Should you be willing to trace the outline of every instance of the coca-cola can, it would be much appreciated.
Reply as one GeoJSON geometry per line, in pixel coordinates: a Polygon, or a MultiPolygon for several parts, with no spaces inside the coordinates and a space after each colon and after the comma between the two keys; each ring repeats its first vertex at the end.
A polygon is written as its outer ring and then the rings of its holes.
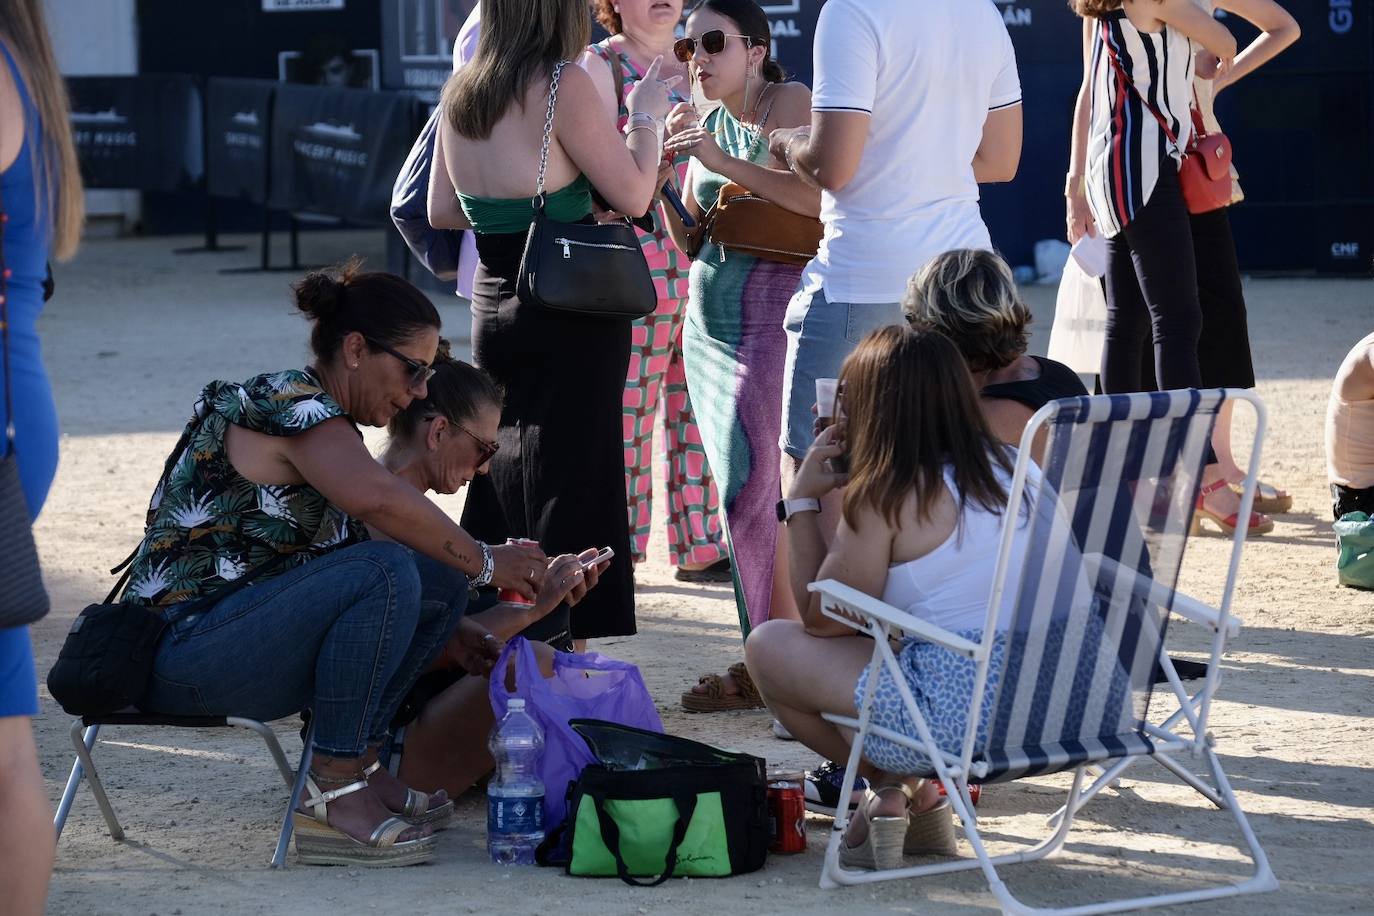
{"type": "MultiPolygon", "coordinates": [[[[503,588],[498,591],[498,601],[523,606],[532,606],[535,602],[531,599],[525,597],[516,589],[503,588]]],[[[522,538],[507,538],[506,545],[539,547],[539,543],[535,540],[522,538]]]]}
{"type": "Polygon", "coordinates": [[[805,798],[801,780],[778,780],[768,782],[767,799],[769,809],[771,837],[770,852],[777,854],[790,854],[802,852],[806,849],[805,814],[805,798]]]}

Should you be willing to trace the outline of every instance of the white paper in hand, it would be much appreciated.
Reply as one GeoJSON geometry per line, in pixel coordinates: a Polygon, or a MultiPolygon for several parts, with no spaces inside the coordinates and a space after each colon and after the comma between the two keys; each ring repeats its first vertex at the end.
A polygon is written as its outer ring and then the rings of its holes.
{"type": "Polygon", "coordinates": [[[1105,275],[1107,267],[1107,252],[1105,239],[1098,235],[1085,234],[1070,248],[1070,256],[1089,277],[1097,278],[1105,275]]]}

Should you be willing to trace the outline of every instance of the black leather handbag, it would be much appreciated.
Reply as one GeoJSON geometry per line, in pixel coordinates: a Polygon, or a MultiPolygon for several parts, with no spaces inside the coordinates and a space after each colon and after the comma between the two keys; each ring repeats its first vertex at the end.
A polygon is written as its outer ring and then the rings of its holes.
{"type": "Polygon", "coordinates": [[[522,302],[594,318],[635,320],[650,314],[656,309],[657,294],[635,230],[629,222],[619,221],[603,224],[562,222],[550,219],[545,212],[545,174],[561,70],[570,62],[564,61],[554,67],[542,144],[536,193],[532,201],[534,215],[523,252],[516,292],[522,302]]]}
{"type": "MultiPolygon", "coordinates": [[[[9,333],[7,274],[3,260],[3,221],[0,217],[0,336],[3,340],[5,416],[5,451],[0,463],[0,629],[22,626],[39,620],[47,613],[49,606],[31,527],[29,508],[23,493],[14,444],[14,420],[9,333]]],[[[0,200],[0,214],[3,214],[3,200],[0,200]]]]}

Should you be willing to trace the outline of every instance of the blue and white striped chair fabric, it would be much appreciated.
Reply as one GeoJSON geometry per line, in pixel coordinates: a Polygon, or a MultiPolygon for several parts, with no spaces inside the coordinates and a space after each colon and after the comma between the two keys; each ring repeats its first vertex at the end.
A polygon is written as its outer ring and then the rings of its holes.
{"type": "Polygon", "coordinates": [[[1224,400],[1223,391],[1186,391],[1068,399],[1056,402],[1046,422],[1048,433],[1042,477],[1030,499],[1035,507],[1016,598],[1006,625],[1007,647],[987,743],[981,759],[988,767],[980,781],[991,782],[1059,771],[1089,762],[1151,753],[1156,745],[1144,726],[1175,586],[1216,411],[1224,400]]]}

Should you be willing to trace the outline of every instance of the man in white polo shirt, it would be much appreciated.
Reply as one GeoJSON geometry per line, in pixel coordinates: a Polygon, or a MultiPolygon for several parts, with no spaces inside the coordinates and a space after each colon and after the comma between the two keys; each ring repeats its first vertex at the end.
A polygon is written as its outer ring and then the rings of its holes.
{"type": "Polygon", "coordinates": [[[909,278],[936,254],[959,248],[991,248],[990,237],[980,215],[978,183],[1011,181],[1019,163],[1022,133],[1020,87],[1012,43],[997,7],[987,0],[830,0],[821,9],[815,36],[812,125],[772,132],[771,151],[805,179],[821,187],[825,237],[788,309],[782,449],[799,461],[813,442],[815,378],[837,376],[844,358],[862,337],[874,328],[903,322],[899,304],[909,278]]]}

